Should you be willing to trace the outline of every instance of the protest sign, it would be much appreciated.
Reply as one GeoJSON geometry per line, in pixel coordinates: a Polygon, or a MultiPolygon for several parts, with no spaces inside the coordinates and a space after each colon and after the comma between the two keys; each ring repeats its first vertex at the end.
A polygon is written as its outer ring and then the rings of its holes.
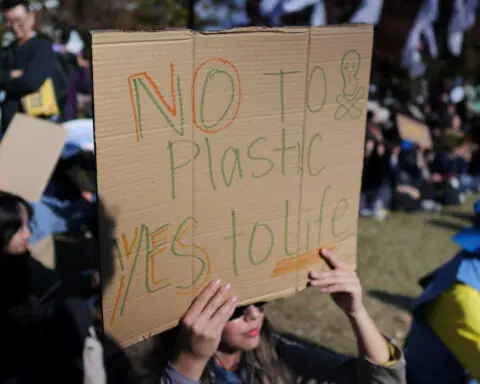
{"type": "Polygon", "coordinates": [[[0,189],[19,196],[30,202],[39,202],[60,156],[68,133],[62,126],[55,123],[21,114],[16,114],[2,140],[0,147],[0,189]]]}
{"type": "Polygon", "coordinates": [[[397,124],[399,132],[401,138],[405,140],[409,140],[415,143],[424,149],[431,149],[433,146],[431,135],[428,127],[424,124],[418,121],[404,115],[399,114],[397,117],[397,124]]]}
{"type": "MultiPolygon", "coordinates": [[[[357,222],[373,32],[369,25],[324,28],[248,29],[202,34],[184,30],[145,33],[101,32],[93,34],[93,63],[96,143],[99,197],[116,220],[115,272],[113,280],[105,289],[103,304],[105,329],[125,345],[174,326],[197,294],[211,279],[218,278],[231,283],[242,304],[271,299],[294,293],[306,286],[307,269],[325,267],[318,255],[318,247],[335,248],[336,254],[348,263],[355,263],[357,222]]],[[[102,255],[102,265],[110,265],[106,255],[102,255]]],[[[103,245],[109,241],[103,232],[103,245]]]]}

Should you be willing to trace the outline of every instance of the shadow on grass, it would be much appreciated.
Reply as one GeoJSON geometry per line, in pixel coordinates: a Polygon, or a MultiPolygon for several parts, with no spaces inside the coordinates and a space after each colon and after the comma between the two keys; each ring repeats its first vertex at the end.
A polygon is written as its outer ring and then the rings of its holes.
{"type": "Polygon", "coordinates": [[[415,299],[411,297],[405,295],[374,290],[371,290],[366,293],[370,296],[384,303],[392,305],[396,307],[407,311],[411,311],[413,303],[415,299]]]}
{"type": "MultiPolygon", "coordinates": [[[[284,333],[280,333],[280,336],[286,339],[291,342],[297,343],[308,348],[319,349],[323,351],[323,352],[327,354],[331,354],[337,356],[339,355],[339,353],[333,350],[312,342],[312,341],[287,332],[282,332],[284,333]]],[[[348,357],[353,357],[351,356],[345,355],[341,355],[341,356],[348,357]]]]}
{"type": "Polygon", "coordinates": [[[466,221],[468,221],[468,225],[473,224],[475,216],[472,214],[465,213],[461,212],[452,212],[448,214],[454,218],[466,221]]]}
{"type": "Polygon", "coordinates": [[[432,219],[427,221],[428,224],[434,226],[438,227],[451,231],[457,232],[465,228],[468,225],[463,225],[446,221],[436,219],[432,219]]]}

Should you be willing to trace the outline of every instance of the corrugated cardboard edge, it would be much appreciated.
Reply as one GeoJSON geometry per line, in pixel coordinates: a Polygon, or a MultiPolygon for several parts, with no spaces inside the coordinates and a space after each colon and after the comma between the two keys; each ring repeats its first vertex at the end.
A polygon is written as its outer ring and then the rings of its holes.
{"type": "Polygon", "coordinates": [[[116,30],[91,31],[93,45],[132,43],[151,42],[170,40],[186,40],[191,39],[195,35],[212,36],[233,34],[256,33],[262,34],[275,33],[308,33],[312,31],[320,30],[327,36],[333,36],[342,33],[343,29],[360,28],[366,31],[373,31],[373,26],[369,24],[343,24],[334,26],[302,27],[281,27],[277,28],[257,27],[250,27],[234,28],[229,30],[213,31],[193,31],[189,29],[181,29],[175,28],[159,30],[127,31],[116,30]]]}

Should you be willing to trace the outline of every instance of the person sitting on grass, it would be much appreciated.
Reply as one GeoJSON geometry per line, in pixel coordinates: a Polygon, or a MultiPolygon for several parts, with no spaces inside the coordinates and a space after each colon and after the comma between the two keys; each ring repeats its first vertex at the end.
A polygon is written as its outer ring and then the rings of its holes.
{"type": "Polygon", "coordinates": [[[437,384],[464,383],[476,383],[480,381],[480,225],[480,200],[474,204],[475,218],[473,227],[464,229],[453,238],[462,249],[459,254],[429,275],[421,279],[420,283],[425,291],[414,304],[412,325],[408,335],[406,349],[408,382],[414,384],[433,383],[437,384]]]}
{"type": "MultiPolygon", "coordinates": [[[[328,272],[310,272],[308,276],[310,286],[325,294],[329,294],[348,318],[357,339],[359,354],[358,358],[347,358],[317,347],[309,346],[289,339],[274,332],[263,312],[261,304],[235,307],[237,298],[230,293],[230,285],[215,281],[210,283],[193,302],[183,317],[178,327],[160,336],[159,348],[163,348],[163,361],[158,364],[162,373],[156,382],[162,384],[177,384],[220,383],[224,384],[253,383],[278,384],[299,382],[339,384],[344,383],[405,383],[405,365],[401,350],[381,334],[363,305],[361,285],[355,271],[344,264],[326,250],[320,253],[331,268],[328,272]]],[[[154,351],[150,356],[159,355],[159,350],[154,351]]]]}

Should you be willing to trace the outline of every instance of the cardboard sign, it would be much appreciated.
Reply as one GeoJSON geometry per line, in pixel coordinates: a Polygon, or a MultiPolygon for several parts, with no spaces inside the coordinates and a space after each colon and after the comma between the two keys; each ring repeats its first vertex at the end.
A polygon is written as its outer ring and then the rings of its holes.
{"type": "Polygon", "coordinates": [[[431,135],[428,127],[424,124],[420,122],[408,117],[404,115],[398,114],[397,117],[397,123],[399,131],[401,138],[405,140],[409,140],[417,144],[422,148],[427,149],[431,149],[433,146],[431,135]]]}
{"type": "MultiPolygon", "coordinates": [[[[113,281],[106,289],[103,302],[105,329],[125,345],[176,325],[196,294],[212,279],[220,278],[231,283],[242,304],[271,299],[294,293],[305,287],[308,268],[325,266],[318,255],[318,247],[336,247],[336,255],[350,263],[355,263],[357,222],[373,32],[370,25],[324,28],[242,29],[218,33],[199,34],[184,30],[144,33],[103,32],[93,34],[95,121],[99,195],[108,210],[116,215],[116,269],[113,281]]],[[[103,255],[104,268],[111,263],[103,255]]]]}
{"type": "Polygon", "coordinates": [[[0,189],[22,197],[28,202],[39,202],[59,158],[67,136],[66,130],[60,125],[44,120],[27,116],[22,114],[16,114],[1,142],[0,149],[0,189]]]}

